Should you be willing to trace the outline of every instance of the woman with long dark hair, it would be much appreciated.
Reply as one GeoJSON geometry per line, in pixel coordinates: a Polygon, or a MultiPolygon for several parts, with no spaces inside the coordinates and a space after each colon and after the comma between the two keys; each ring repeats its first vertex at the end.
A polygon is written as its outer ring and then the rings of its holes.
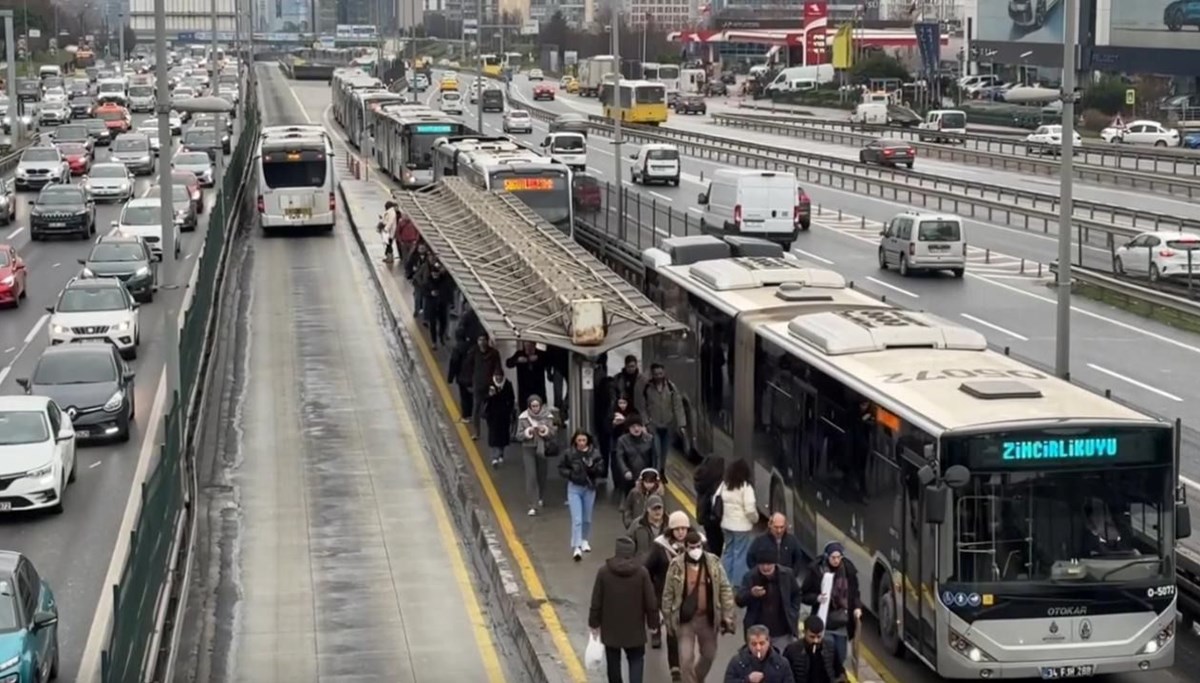
{"type": "Polygon", "coordinates": [[[724,537],[719,518],[713,515],[713,499],[724,478],[726,462],[722,457],[715,455],[708,455],[694,472],[694,483],[697,500],[696,518],[702,525],[706,540],[706,546],[709,552],[718,555],[723,551],[724,537]]]}
{"type": "Polygon", "coordinates": [[[606,476],[604,459],[592,443],[592,438],[587,432],[577,431],[573,436],[558,465],[559,474],[567,481],[567,498],[571,516],[571,544],[573,557],[576,562],[581,561],[583,553],[591,551],[589,539],[592,523],[592,515],[595,502],[597,482],[606,476]]]}
{"type": "Polygon", "coordinates": [[[722,564],[731,583],[736,586],[741,585],[743,577],[748,570],[746,559],[754,527],[759,519],[755,494],[751,480],[752,473],[748,461],[738,457],[727,464],[724,479],[715,496],[720,498],[722,507],[720,524],[725,540],[722,556],[722,564]]]}

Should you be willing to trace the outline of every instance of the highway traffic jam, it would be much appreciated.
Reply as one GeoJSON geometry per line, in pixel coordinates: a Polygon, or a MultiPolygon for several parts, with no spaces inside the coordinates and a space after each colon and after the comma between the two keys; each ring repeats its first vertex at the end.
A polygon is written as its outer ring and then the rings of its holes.
{"type": "MultiPolygon", "coordinates": [[[[332,113],[352,145],[367,154],[400,188],[417,189],[447,176],[465,176],[484,188],[511,191],[552,224],[592,230],[617,209],[605,199],[622,186],[648,214],[614,216],[649,236],[640,259],[656,284],[650,295],[666,309],[683,300],[699,348],[664,355],[672,381],[701,393],[714,376],[732,373],[735,333],[739,371],[771,378],[753,384],[762,397],[741,397],[755,407],[744,423],[713,407],[737,434],[713,422],[707,444],[800,438],[800,465],[784,454],[754,453],[760,471],[771,472],[770,492],[791,486],[791,467],[823,468],[821,451],[860,428],[845,421],[859,415],[883,450],[863,450],[862,463],[880,460],[905,473],[928,457],[942,474],[912,472],[896,499],[927,531],[912,535],[883,522],[895,516],[890,491],[816,491],[794,484],[805,510],[841,508],[818,516],[817,527],[836,530],[860,571],[876,577],[863,598],[879,620],[878,648],[911,655],[947,678],[1071,678],[1172,669],[1177,657],[1176,617],[1193,622],[1176,604],[1176,584],[1195,572],[1199,555],[1187,545],[1192,520],[1174,462],[1179,447],[1194,448],[1190,428],[1167,420],[1193,399],[1189,389],[1162,373],[1144,381],[1118,357],[1150,346],[1185,362],[1200,350],[1191,336],[1086,302],[1077,304],[1076,376],[1120,383],[1130,408],[1052,377],[1040,362],[1053,351],[1053,321],[1043,281],[1025,273],[1025,259],[1053,262],[1055,236],[1032,234],[1010,219],[979,219],[801,182],[797,174],[733,163],[729,151],[709,153],[687,137],[705,135],[834,155],[853,165],[928,169],[1032,188],[1045,182],[920,157],[920,144],[969,142],[966,116],[953,110],[935,111],[912,132],[869,134],[855,148],[728,129],[705,120],[704,115],[737,109],[657,80],[621,80],[613,97],[612,65],[583,63],[576,74],[551,82],[538,70],[491,63],[483,57],[485,78],[443,70],[417,73],[412,81],[421,105],[356,69],[339,69],[331,82],[332,113]],[[852,277],[903,305],[968,323],[935,323],[946,334],[959,329],[964,337],[902,352],[875,338],[877,357],[858,366],[848,359],[861,351],[813,351],[836,331],[736,318],[774,306],[716,290],[723,275],[690,261],[683,235],[764,239],[781,249],[771,273],[729,288],[779,288],[791,281],[814,288],[818,271],[844,284],[852,277]],[[935,361],[968,349],[990,357],[996,366],[938,367],[935,361]],[[992,423],[1001,407],[1025,401],[1044,405],[1003,429],[992,423]],[[805,424],[798,436],[772,421],[781,404],[802,404],[790,425],[805,424]],[[1018,381],[1020,395],[973,394],[1000,377],[1018,381]],[[631,124],[624,153],[611,146],[613,119],[631,124]],[[952,514],[939,509],[951,500],[919,493],[926,486],[965,497],[952,514]],[[990,259],[1020,249],[1021,270],[1002,271],[990,259]],[[665,207],[685,217],[683,230],[664,230],[665,207]],[[1019,341],[1040,363],[1027,364],[1008,352],[1019,341]],[[977,422],[966,425],[967,395],[979,400],[977,422]],[[1116,449],[1089,456],[1086,435],[1116,449]],[[1145,478],[1144,487],[1112,478],[1114,471],[1145,478]],[[838,206],[835,219],[819,212],[818,201],[838,206]],[[1037,649],[1033,654],[1022,634],[1037,632],[1037,649]],[[887,493],[878,515],[869,496],[887,493]],[[892,593],[889,573],[909,588],[892,593]],[[1107,647],[1104,658],[1076,645],[1107,647]],[[831,405],[829,397],[845,393],[846,406],[831,405]],[[1055,414],[1068,431],[1044,422],[1055,414]],[[1077,549],[1097,540],[1105,549],[1077,549]],[[923,385],[928,393],[899,396],[923,385]],[[1065,644],[1058,629],[1074,629],[1065,644]],[[1045,321],[1028,314],[1041,306],[1045,321]]],[[[1116,224],[1128,237],[1093,256],[1113,262],[1109,271],[1156,281],[1190,273],[1200,234],[1184,229],[1146,232],[1116,224]]],[[[1196,219],[1187,201],[1082,184],[1078,194],[1196,219]]],[[[1088,143],[1089,154],[1103,155],[1098,144],[1143,148],[1154,154],[1187,154],[1162,148],[1171,134],[1138,125],[1088,143]]],[[[1031,157],[1056,156],[1062,129],[1046,126],[1014,141],[1031,157]]],[[[887,106],[856,111],[861,123],[887,124],[887,106]]],[[[899,313],[895,328],[924,326],[899,313]]],[[[1185,454],[1182,472],[1193,473],[1198,464],[1185,454]]],[[[865,296],[855,308],[879,305],[865,296]]],[[[708,399],[691,395],[698,411],[708,399]]]]}
{"type": "Polygon", "coordinates": [[[102,581],[128,496],[137,496],[133,476],[147,434],[164,355],[159,338],[164,321],[163,296],[182,300],[203,234],[217,155],[230,152],[235,123],[227,114],[170,113],[171,139],[160,139],[156,114],[159,103],[215,94],[235,104],[241,96],[240,65],[220,51],[183,48],[170,54],[170,93],[157,93],[151,55],[138,54],[124,63],[115,59],[63,73],[61,66],[43,65],[37,75],[17,81],[15,95],[3,99],[4,130],[26,144],[15,147],[16,162],[0,183],[0,361],[0,514],[13,522],[0,529],[0,663],[1,681],[32,681],[60,676],[73,681],[97,603],[107,590],[102,581]],[[163,225],[157,172],[164,160],[171,167],[173,222],[163,225]],[[175,282],[166,282],[159,274],[165,259],[175,260],[175,282]],[[165,231],[174,231],[174,253],[164,254],[165,231]]]}

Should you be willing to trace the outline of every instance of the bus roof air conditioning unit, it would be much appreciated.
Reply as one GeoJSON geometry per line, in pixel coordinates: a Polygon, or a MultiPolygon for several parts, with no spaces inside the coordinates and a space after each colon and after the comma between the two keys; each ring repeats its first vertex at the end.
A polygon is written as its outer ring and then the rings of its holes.
{"type": "Polygon", "coordinates": [[[798,316],[788,324],[788,331],[794,338],[813,346],[828,355],[839,355],[885,351],[891,349],[914,348],[972,351],[987,351],[987,341],[983,335],[971,329],[951,323],[932,314],[891,309],[868,309],[807,314],[798,316]]]}
{"type": "Polygon", "coordinates": [[[695,263],[688,271],[692,278],[715,290],[722,291],[768,287],[792,284],[810,288],[841,289],[846,286],[845,279],[834,271],[806,267],[797,261],[772,257],[741,257],[695,263]]]}

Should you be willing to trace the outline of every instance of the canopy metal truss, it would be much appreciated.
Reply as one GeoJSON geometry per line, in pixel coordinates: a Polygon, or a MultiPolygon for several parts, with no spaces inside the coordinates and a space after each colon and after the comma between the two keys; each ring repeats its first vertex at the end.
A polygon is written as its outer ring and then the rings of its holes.
{"type": "Polygon", "coordinates": [[[630,284],[508,192],[488,192],[461,178],[447,177],[427,188],[396,194],[402,210],[413,218],[426,242],[450,274],[487,331],[496,340],[521,340],[547,344],[593,357],[632,341],[684,328],[630,284]]]}

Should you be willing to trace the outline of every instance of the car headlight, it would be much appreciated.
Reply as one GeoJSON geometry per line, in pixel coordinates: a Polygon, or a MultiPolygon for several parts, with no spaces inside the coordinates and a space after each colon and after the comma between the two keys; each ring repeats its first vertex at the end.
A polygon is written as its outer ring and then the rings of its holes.
{"type": "Polygon", "coordinates": [[[106,402],[103,406],[103,410],[106,412],[116,412],[123,406],[125,395],[124,390],[117,390],[106,402]]]}
{"type": "Polygon", "coordinates": [[[33,120],[31,115],[24,115],[20,118],[24,126],[30,126],[33,120]]]}
{"type": "Polygon", "coordinates": [[[56,324],[51,324],[50,329],[52,334],[64,335],[69,333],[69,328],[65,326],[56,324]]]}
{"type": "Polygon", "coordinates": [[[81,270],[80,275],[81,278],[91,278],[95,277],[95,273],[86,267],[81,270]]]}
{"type": "Polygon", "coordinates": [[[10,116],[4,116],[3,119],[3,125],[7,126],[11,126],[12,120],[10,116]]]}
{"type": "Polygon", "coordinates": [[[11,275],[0,280],[0,285],[8,286],[12,286],[15,282],[15,277],[11,275]]]}
{"type": "Polygon", "coordinates": [[[130,330],[132,325],[131,321],[126,320],[120,323],[115,326],[116,331],[121,332],[126,332],[130,330]]]}
{"type": "Polygon", "coordinates": [[[44,477],[50,475],[53,471],[53,464],[48,464],[44,466],[27,472],[25,477],[34,478],[44,477]]]}
{"type": "Polygon", "coordinates": [[[144,277],[150,275],[151,271],[148,266],[143,266],[137,270],[134,274],[135,277],[144,277]]]}
{"type": "Polygon", "coordinates": [[[27,171],[25,169],[18,167],[16,171],[16,175],[19,177],[23,177],[27,175],[27,171]]]}
{"type": "Polygon", "coordinates": [[[120,186],[120,191],[125,192],[129,191],[131,188],[131,184],[127,181],[123,181],[120,186]]]}

